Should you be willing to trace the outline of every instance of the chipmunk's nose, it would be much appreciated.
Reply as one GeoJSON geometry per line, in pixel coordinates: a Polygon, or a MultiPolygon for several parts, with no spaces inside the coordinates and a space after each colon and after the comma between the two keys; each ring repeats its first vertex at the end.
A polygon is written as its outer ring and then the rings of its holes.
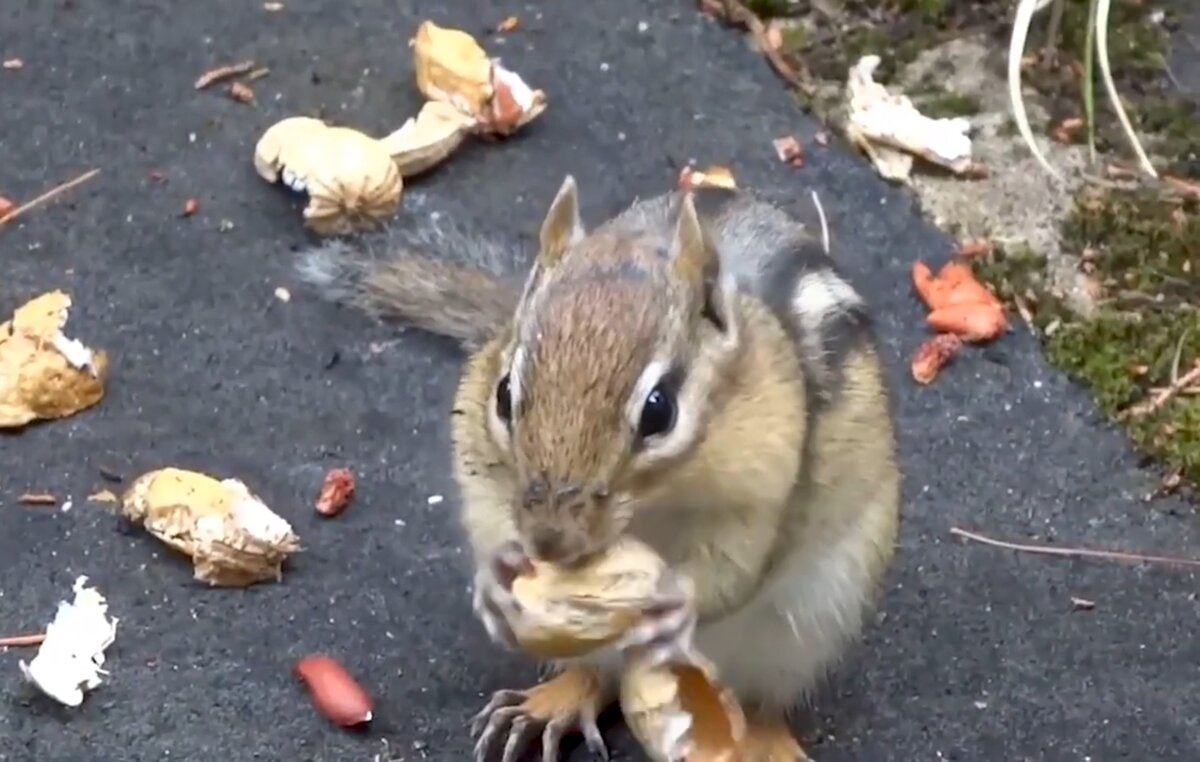
{"type": "Polygon", "coordinates": [[[536,559],[543,562],[554,563],[559,562],[570,555],[565,538],[565,533],[558,529],[549,527],[538,527],[531,532],[530,539],[531,550],[536,559]]]}

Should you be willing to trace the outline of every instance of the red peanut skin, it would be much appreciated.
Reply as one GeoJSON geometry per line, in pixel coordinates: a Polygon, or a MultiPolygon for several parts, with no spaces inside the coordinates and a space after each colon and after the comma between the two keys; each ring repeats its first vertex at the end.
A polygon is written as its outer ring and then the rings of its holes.
{"type": "Polygon", "coordinates": [[[977,342],[986,342],[997,337],[1008,329],[1007,319],[1002,309],[986,303],[958,304],[933,310],[927,317],[927,324],[935,330],[945,333],[953,333],[968,341],[977,342]]]}
{"type": "Polygon", "coordinates": [[[330,657],[323,655],[313,655],[300,659],[295,665],[295,673],[306,684],[313,704],[320,713],[339,726],[352,727],[369,721],[372,716],[373,701],[369,695],[340,664],[330,657]]]}

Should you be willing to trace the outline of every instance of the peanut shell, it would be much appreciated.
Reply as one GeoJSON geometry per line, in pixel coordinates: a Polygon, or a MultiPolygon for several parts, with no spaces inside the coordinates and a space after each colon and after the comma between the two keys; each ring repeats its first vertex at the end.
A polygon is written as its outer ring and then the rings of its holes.
{"type": "Polygon", "coordinates": [[[732,693],[718,682],[714,667],[697,654],[692,654],[690,663],[649,666],[643,663],[630,664],[621,678],[620,703],[627,725],[654,762],[716,762],[735,759],[746,729],[744,713],[732,693]]]}
{"type": "Polygon", "coordinates": [[[478,120],[486,115],[493,95],[492,76],[492,62],[486,52],[470,34],[460,30],[441,27],[431,21],[425,21],[418,28],[415,36],[410,44],[413,49],[416,84],[426,99],[448,103],[464,114],[478,120]]]}
{"type": "Polygon", "coordinates": [[[582,655],[614,641],[638,620],[641,610],[655,595],[666,564],[649,547],[632,540],[625,540],[585,567],[570,570],[534,561],[534,574],[516,578],[511,591],[524,612],[518,621],[510,622],[515,637],[527,651],[545,658],[568,658],[582,655]]]}
{"type": "Polygon", "coordinates": [[[42,294],[16,309],[11,318],[0,325],[0,428],[19,428],[35,421],[64,418],[95,405],[104,396],[109,356],[103,351],[92,350],[76,340],[67,337],[61,332],[68,320],[71,299],[64,291],[56,290],[42,294]]]}
{"type": "Polygon", "coordinates": [[[516,73],[503,66],[499,59],[491,58],[471,35],[461,30],[441,27],[429,20],[420,25],[410,44],[413,50],[416,84],[424,96],[431,101],[450,105],[468,119],[476,132],[499,137],[507,136],[539,116],[548,107],[545,91],[532,88],[516,73]]]}
{"type": "Polygon", "coordinates": [[[401,174],[405,178],[425,172],[448,158],[461,144],[469,133],[475,122],[451,105],[440,101],[427,101],[416,117],[408,119],[402,127],[382,139],[381,142],[396,164],[401,174]]]}
{"type": "Polygon", "coordinates": [[[215,586],[245,586],[259,582],[277,580],[282,577],[282,564],[286,557],[299,549],[299,541],[288,522],[274,513],[241,482],[233,479],[219,480],[201,473],[170,467],[146,473],[134,481],[121,498],[121,513],[176,550],[192,557],[195,578],[215,586]]]}
{"type": "Polygon", "coordinates": [[[281,181],[294,191],[308,194],[309,202],[303,212],[306,225],[320,235],[344,235],[376,227],[398,209],[403,183],[401,173],[381,141],[352,128],[330,126],[321,121],[304,117],[294,117],[281,121],[267,130],[256,146],[255,157],[256,171],[268,182],[281,181]]]}

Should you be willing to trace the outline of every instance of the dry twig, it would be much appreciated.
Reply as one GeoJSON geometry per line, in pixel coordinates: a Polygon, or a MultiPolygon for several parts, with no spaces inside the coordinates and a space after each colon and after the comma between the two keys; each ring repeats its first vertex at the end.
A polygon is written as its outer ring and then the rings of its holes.
{"type": "Polygon", "coordinates": [[[1117,551],[1100,550],[1074,547],[1061,547],[1016,543],[999,540],[952,526],[950,533],[966,539],[994,547],[1036,554],[1072,557],[1084,557],[1138,563],[1142,562],[1193,567],[1200,567],[1200,560],[1170,557],[1153,556],[1117,551]]]}
{"type": "Polygon", "coordinates": [[[248,73],[256,66],[254,60],[249,60],[230,65],[218,67],[202,74],[195,82],[195,89],[201,90],[219,81],[232,77],[248,73]]]}
{"type": "Polygon", "coordinates": [[[703,11],[727,23],[744,28],[750,32],[778,75],[809,96],[813,93],[814,88],[800,62],[791,60],[776,45],[772,44],[771,35],[767,27],[757,15],[739,0],[700,0],[700,6],[703,11]]]}
{"type": "Polygon", "coordinates": [[[1119,418],[1123,420],[1132,417],[1139,417],[1157,412],[1173,398],[1193,386],[1200,384],[1200,360],[1190,371],[1177,378],[1167,387],[1157,392],[1154,397],[1149,400],[1132,406],[1121,412],[1119,418]]]}
{"type": "Polygon", "coordinates": [[[24,493],[18,497],[18,502],[25,505],[55,505],[59,502],[54,495],[47,493],[24,493]]]}
{"type": "Polygon", "coordinates": [[[1200,182],[1194,181],[1187,179],[1166,175],[1161,179],[1176,192],[1200,198],[1200,182]]]}
{"type": "Polygon", "coordinates": [[[45,639],[45,634],[35,634],[5,637],[0,637],[0,648],[7,647],[23,647],[40,645],[45,639]]]}
{"type": "Polygon", "coordinates": [[[70,181],[55,187],[32,200],[13,209],[0,218],[0,227],[15,220],[20,215],[51,200],[61,194],[89,180],[101,171],[98,167],[70,181]]]}

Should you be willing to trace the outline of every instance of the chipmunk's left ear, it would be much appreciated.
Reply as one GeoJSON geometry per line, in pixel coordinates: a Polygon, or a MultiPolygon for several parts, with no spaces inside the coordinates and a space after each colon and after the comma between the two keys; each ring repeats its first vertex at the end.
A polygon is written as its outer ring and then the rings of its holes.
{"type": "Polygon", "coordinates": [[[559,190],[543,222],[540,234],[540,246],[538,261],[542,268],[549,269],[557,263],[568,248],[582,239],[586,233],[579,212],[577,185],[573,177],[568,174],[559,190]]]}
{"type": "Polygon", "coordinates": [[[697,309],[722,327],[728,317],[723,293],[719,288],[720,268],[718,252],[712,239],[697,213],[693,196],[689,191],[680,198],[676,225],[670,251],[672,266],[677,276],[685,283],[693,297],[697,309]]]}

